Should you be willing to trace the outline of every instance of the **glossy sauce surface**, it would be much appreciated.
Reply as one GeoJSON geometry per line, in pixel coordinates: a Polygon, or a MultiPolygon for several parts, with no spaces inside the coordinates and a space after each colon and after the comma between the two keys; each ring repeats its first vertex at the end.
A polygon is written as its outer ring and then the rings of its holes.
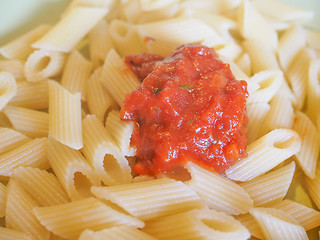
{"type": "Polygon", "coordinates": [[[121,119],[136,121],[136,126],[130,143],[137,148],[137,161],[133,170],[138,174],[156,175],[170,171],[177,165],[183,166],[187,161],[191,161],[203,167],[212,171],[222,172],[240,157],[245,156],[246,140],[246,127],[247,119],[245,111],[247,92],[246,82],[235,80],[228,65],[221,62],[214,50],[197,44],[181,46],[168,57],[164,59],[159,56],[145,54],[127,57],[125,61],[133,70],[142,82],[140,86],[126,97],[125,103],[121,110],[121,119]]]}

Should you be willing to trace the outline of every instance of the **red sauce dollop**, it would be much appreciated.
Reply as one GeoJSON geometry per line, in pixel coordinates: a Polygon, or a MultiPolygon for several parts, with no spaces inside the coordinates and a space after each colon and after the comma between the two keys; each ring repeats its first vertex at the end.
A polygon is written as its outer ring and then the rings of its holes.
{"type": "Polygon", "coordinates": [[[121,119],[126,120],[132,120],[137,123],[131,139],[131,144],[137,148],[137,161],[133,170],[138,174],[151,175],[168,172],[178,165],[184,166],[187,161],[191,161],[209,170],[221,173],[239,158],[246,155],[246,127],[247,119],[245,111],[246,99],[248,95],[246,82],[236,80],[232,74],[229,65],[220,61],[215,51],[202,45],[194,44],[181,46],[163,61],[161,57],[150,56],[146,54],[127,57],[126,62],[135,68],[135,73],[143,82],[139,87],[127,96],[121,111],[121,119]],[[144,67],[138,67],[144,63],[146,63],[144,67]],[[142,75],[139,70],[143,69],[142,75]]]}

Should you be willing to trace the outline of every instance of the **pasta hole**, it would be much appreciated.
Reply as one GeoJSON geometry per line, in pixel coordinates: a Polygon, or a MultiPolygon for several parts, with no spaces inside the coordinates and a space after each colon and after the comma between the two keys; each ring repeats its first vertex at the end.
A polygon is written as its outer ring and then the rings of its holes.
{"type": "Polygon", "coordinates": [[[287,139],[285,139],[278,141],[274,142],[273,145],[275,147],[279,149],[285,149],[289,147],[292,143],[294,140],[291,138],[287,139]]]}
{"type": "Polygon", "coordinates": [[[74,181],[74,185],[76,189],[76,190],[80,196],[84,198],[87,197],[92,196],[90,189],[92,185],[90,181],[87,177],[87,176],[80,172],[75,172],[73,180],[74,181]]]}
{"type": "Polygon", "coordinates": [[[44,56],[46,57],[41,58],[37,63],[34,69],[36,72],[40,72],[47,67],[50,62],[50,60],[51,60],[49,56],[44,56]]]}
{"type": "Polygon", "coordinates": [[[274,79],[272,78],[268,78],[264,80],[260,82],[259,81],[260,89],[260,90],[268,88],[271,84],[272,85],[274,79]]]}
{"type": "Polygon", "coordinates": [[[127,35],[128,31],[128,29],[126,25],[122,24],[118,24],[116,30],[116,31],[119,36],[124,37],[127,35]]]}
{"type": "Polygon", "coordinates": [[[201,220],[205,225],[214,230],[222,232],[234,232],[238,230],[238,227],[233,224],[229,224],[225,222],[209,219],[201,219],[201,220]]]}
{"type": "Polygon", "coordinates": [[[104,158],[104,160],[103,164],[104,168],[108,175],[115,179],[119,178],[119,176],[117,176],[121,170],[121,168],[117,160],[114,156],[110,154],[106,154],[104,158]]]}

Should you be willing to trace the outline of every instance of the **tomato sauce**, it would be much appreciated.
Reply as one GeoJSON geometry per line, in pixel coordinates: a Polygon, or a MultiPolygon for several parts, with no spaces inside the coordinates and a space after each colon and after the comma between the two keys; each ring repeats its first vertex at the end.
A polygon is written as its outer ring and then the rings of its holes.
{"type": "Polygon", "coordinates": [[[236,80],[232,74],[229,65],[220,61],[214,50],[198,44],[182,45],[168,57],[164,59],[159,56],[145,54],[136,56],[130,56],[126,58],[126,62],[134,71],[142,82],[140,86],[126,97],[121,113],[121,119],[135,121],[136,125],[130,143],[137,148],[137,161],[133,169],[137,174],[150,175],[155,175],[168,172],[178,165],[184,166],[187,161],[191,161],[209,170],[221,173],[235,161],[246,154],[246,129],[247,119],[245,111],[246,99],[248,95],[246,82],[236,80]]]}

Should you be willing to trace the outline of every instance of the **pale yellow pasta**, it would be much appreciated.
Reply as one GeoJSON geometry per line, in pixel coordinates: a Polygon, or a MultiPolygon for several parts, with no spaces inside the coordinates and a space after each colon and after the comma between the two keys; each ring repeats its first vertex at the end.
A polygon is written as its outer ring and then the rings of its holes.
{"type": "Polygon", "coordinates": [[[16,81],[13,75],[9,72],[2,71],[4,72],[0,72],[0,111],[5,107],[7,103],[11,100],[16,93],[17,92],[17,88],[16,81]]]}
{"type": "Polygon", "coordinates": [[[269,240],[274,239],[303,239],[307,240],[308,237],[304,228],[291,216],[283,211],[275,209],[269,208],[251,208],[250,212],[258,223],[263,233],[265,238],[269,240]]]}
{"type": "Polygon", "coordinates": [[[14,230],[9,228],[1,227],[0,228],[0,236],[2,240],[32,240],[31,236],[23,232],[14,230]]]}
{"type": "Polygon", "coordinates": [[[239,6],[239,5],[241,1],[237,0],[188,0],[183,2],[182,6],[193,8],[205,9],[211,12],[223,12],[225,11],[234,9],[239,6]]]}
{"type": "Polygon", "coordinates": [[[177,0],[173,0],[175,1],[169,0],[158,0],[154,1],[150,0],[139,0],[142,10],[146,11],[150,11],[159,9],[167,7],[173,3],[177,3],[179,1],[177,0]]]}
{"type": "MultiPolygon", "coordinates": [[[[0,183],[0,217],[4,217],[5,215],[7,201],[7,197],[8,193],[7,188],[4,184],[0,183]]],[[[1,237],[1,233],[0,235],[1,237]]]]}
{"type": "Polygon", "coordinates": [[[215,47],[215,49],[219,56],[224,56],[232,60],[234,60],[238,58],[243,51],[239,44],[235,43],[236,42],[229,40],[231,41],[227,41],[223,44],[219,46],[215,47]]]}
{"type": "Polygon", "coordinates": [[[295,202],[291,200],[285,199],[285,200],[270,205],[269,207],[279,209],[289,214],[297,220],[305,229],[307,231],[316,227],[320,225],[320,212],[312,208],[307,207],[299,203],[295,202]]]}
{"type": "Polygon", "coordinates": [[[235,216],[235,219],[241,222],[241,224],[245,226],[249,231],[252,237],[254,237],[258,239],[264,239],[264,238],[263,234],[257,222],[254,218],[250,213],[245,213],[247,214],[243,214],[235,216]]]}
{"type": "Polygon", "coordinates": [[[320,183],[320,164],[317,164],[316,170],[315,177],[314,179],[310,179],[309,177],[305,177],[306,185],[309,195],[318,208],[320,208],[320,193],[319,189],[320,183]]]}
{"type": "Polygon", "coordinates": [[[288,129],[275,129],[247,146],[247,152],[248,156],[241,159],[235,162],[235,164],[225,171],[228,178],[235,180],[242,181],[246,181],[252,179],[265,173],[282,162],[295,154],[300,151],[301,144],[301,140],[299,136],[295,131],[288,129]],[[271,158],[274,161],[270,161],[271,158]]]}
{"type": "Polygon", "coordinates": [[[143,24],[137,26],[139,32],[142,38],[150,38],[156,40],[164,41],[172,44],[175,48],[182,44],[191,43],[201,43],[210,47],[218,47],[224,44],[223,38],[212,28],[203,22],[194,18],[189,18],[179,17],[181,18],[176,18],[143,24]]]}
{"type": "Polygon", "coordinates": [[[206,209],[200,209],[198,210],[193,210],[156,219],[152,221],[148,221],[145,228],[142,230],[159,239],[168,240],[173,240],[180,239],[178,240],[195,239],[207,240],[236,239],[234,240],[248,239],[250,235],[249,231],[238,221],[232,217],[224,213],[206,209]]]}
{"type": "Polygon", "coordinates": [[[162,40],[145,37],[145,42],[148,52],[152,53],[157,54],[164,57],[167,56],[169,56],[176,48],[176,44],[175,44],[168,42],[162,40]]]}
{"type": "Polygon", "coordinates": [[[247,53],[243,53],[238,57],[240,58],[236,59],[235,63],[237,64],[239,68],[243,70],[243,71],[247,76],[251,76],[252,74],[251,60],[249,54],[247,53]]]}
{"type": "Polygon", "coordinates": [[[15,179],[11,178],[8,184],[8,195],[7,199],[6,212],[5,223],[6,227],[15,230],[23,232],[30,236],[34,240],[49,240],[50,232],[43,226],[40,223],[36,218],[32,211],[34,207],[38,207],[38,203],[27,193],[23,189],[15,179]]]}
{"type": "Polygon", "coordinates": [[[98,231],[95,232],[87,229],[82,232],[79,238],[79,240],[101,240],[105,239],[112,240],[138,240],[136,239],[143,240],[155,240],[157,239],[153,237],[134,227],[130,226],[121,226],[117,227],[114,227],[108,228],[98,231]]]}
{"type": "Polygon", "coordinates": [[[31,109],[13,106],[7,106],[2,110],[6,115],[12,124],[15,130],[19,131],[29,137],[34,138],[47,137],[49,129],[49,114],[46,112],[39,111],[31,109]]]}
{"type": "Polygon", "coordinates": [[[293,124],[295,115],[294,113],[294,109],[292,105],[292,103],[289,98],[286,94],[283,94],[283,89],[280,87],[279,91],[274,95],[270,102],[270,109],[265,119],[265,127],[264,129],[266,132],[273,129],[282,128],[291,128],[293,124]]]}
{"type": "Polygon", "coordinates": [[[17,106],[34,109],[44,109],[48,108],[49,102],[48,81],[49,80],[42,80],[44,81],[35,82],[21,81],[17,82],[17,92],[15,96],[11,99],[9,104],[12,105],[17,106]]]}
{"type": "Polygon", "coordinates": [[[115,109],[117,107],[117,103],[115,101],[108,92],[101,82],[102,67],[99,67],[92,73],[88,81],[86,92],[86,97],[87,103],[90,113],[96,115],[96,116],[100,121],[104,123],[107,116],[107,115],[111,109],[115,109]]]}
{"type": "Polygon", "coordinates": [[[236,215],[248,212],[253,206],[253,202],[246,190],[234,182],[225,178],[218,174],[213,172],[210,172],[196,165],[189,162],[187,168],[191,175],[191,179],[185,183],[190,187],[197,193],[210,209],[214,209],[220,212],[224,212],[229,215],[236,215]]]}
{"type": "Polygon", "coordinates": [[[253,74],[266,70],[275,70],[279,69],[279,67],[277,59],[275,54],[272,50],[268,45],[264,45],[262,42],[255,40],[247,40],[242,43],[244,49],[249,55],[250,56],[251,68],[253,74]]]}
{"type": "Polygon", "coordinates": [[[49,51],[70,52],[75,46],[90,30],[97,23],[106,15],[108,11],[104,8],[86,7],[75,7],[70,10],[58,23],[51,28],[49,32],[32,44],[32,47],[35,48],[45,49],[49,51]]]}
{"type": "Polygon", "coordinates": [[[262,102],[263,103],[268,103],[276,93],[279,89],[281,85],[281,82],[285,80],[284,79],[283,73],[279,70],[264,70],[266,71],[261,71],[255,74],[251,77],[251,81],[252,81],[258,84],[259,88],[251,93],[247,99],[247,104],[258,103],[262,102]]]}
{"type": "Polygon", "coordinates": [[[89,46],[90,58],[92,62],[93,67],[96,68],[102,65],[110,49],[113,48],[113,44],[110,35],[109,29],[109,25],[105,19],[101,19],[89,33],[88,35],[89,41],[89,46]]]}
{"type": "Polygon", "coordinates": [[[38,138],[28,141],[20,146],[9,151],[5,153],[0,156],[0,176],[4,176],[7,177],[12,176],[13,172],[17,167],[22,166],[26,166],[37,167],[41,169],[49,169],[50,167],[47,157],[47,138],[38,138]]]}
{"type": "Polygon", "coordinates": [[[233,36],[230,32],[237,29],[237,22],[232,19],[223,15],[216,13],[206,11],[208,10],[202,9],[196,9],[198,10],[192,9],[195,11],[192,11],[194,17],[201,20],[210,26],[224,39],[228,41],[229,40],[234,41],[234,37],[233,36]]]}
{"type": "Polygon", "coordinates": [[[97,176],[107,185],[111,185],[128,183],[132,180],[131,169],[127,160],[116,144],[114,139],[100,121],[93,115],[88,115],[83,121],[83,130],[84,146],[82,150],[83,154],[86,156],[87,160],[92,167],[95,171],[97,176]]]}
{"type": "Polygon", "coordinates": [[[307,44],[311,47],[315,49],[320,50],[320,33],[319,31],[315,31],[311,29],[305,29],[306,33],[306,38],[307,44]]]}
{"type": "Polygon", "coordinates": [[[307,102],[306,100],[307,106],[307,113],[311,120],[315,123],[319,114],[320,104],[320,86],[319,82],[320,76],[320,59],[313,59],[315,60],[311,60],[309,69],[308,73],[307,92],[307,102]]]}
{"type": "Polygon", "coordinates": [[[238,9],[237,8],[238,14],[238,18],[239,30],[241,34],[244,39],[256,40],[256,41],[260,42],[273,50],[273,51],[277,49],[278,43],[278,37],[276,31],[271,27],[267,21],[254,6],[251,1],[247,0],[241,1],[241,3],[238,9]]]}
{"type": "Polygon", "coordinates": [[[83,155],[78,151],[70,148],[58,142],[53,139],[49,139],[48,146],[48,158],[51,166],[53,170],[59,181],[67,193],[71,200],[75,200],[84,198],[92,195],[90,189],[92,185],[100,185],[98,177],[94,174],[92,169],[87,162],[83,155]]]}
{"type": "Polygon", "coordinates": [[[91,73],[92,69],[92,63],[85,58],[79,51],[75,50],[73,50],[68,57],[62,74],[61,82],[60,82],[63,87],[69,91],[69,92],[74,93],[80,92],[82,100],[86,100],[86,92],[85,90],[87,86],[87,82],[91,73]]]}
{"type": "Polygon", "coordinates": [[[94,198],[91,197],[80,200],[54,206],[44,207],[37,207],[33,209],[33,211],[38,220],[48,229],[55,234],[61,237],[73,240],[74,239],[78,239],[78,238],[83,230],[88,229],[96,231],[116,226],[121,226],[123,225],[141,228],[145,225],[143,222],[128,215],[118,212],[102,202],[94,198]]]}
{"type": "Polygon", "coordinates": [[[38,168],[26,167],[20,167],[15,169],[13,173],[13,177],[18,184],[35,200],[36,200],[39,206],[49,206],[61,204],[65,203],[70,201],[70,200],[67,194],[64,190],[57,178],[54,174],[50,173],[45,170],[42,170],[38,168]]]}
{"type": "Polygon", "coordinates": [[[0,60],[0,72],[3,71],[9,72],[13,75],[17,82],[18,81],[24,80],[24,72],[23,70],[24,66],[22,62],[23,61],[17,60],[0,60]]]}
{"type": "Polygon", "coordinates": [[[158,179],[150,180],[143,182],[138,182],[127,184],[114,186],[100,187],[92,187],[91,190],[95,196],[101,199],[110,200],[132,215],[142,220],[149,220],[190,210],[196,208],[202,208],[204,205],[199,197],[192,189],[185,185],[181,181],[177,181],[169,178],[160,178],[158,179]]]}
{"type": "Polygon", "coordinates": [[[264,134],[264,130],[263,126],[268,123],[265,119],[271,108],[269,104],[261,102],[262,103],[259,103],[247,104],[246,108],[246,112],[248,117],[247,132],[247,140],[248,144],[252,143],[253,142],[259,138],[264,134]]]}
{"type": "Polygon", "coordinates": [[[145,44],[144,46],[143,41],[139,35],[136,28],[132,25],[126,22],[117,19],[112,21],[108,27],[109,27],[109,32],[114,46],[118,53],[123,57],[128,55],[137,54],[141,53],[146,51],[145,44]]]}
{"type": "Polygon", "coordinates": [[[292,181],[293,176],[295,171],[295,163],[291,161],[291,163],[287,165],[276,170],[272,171],[248,181],[239,184],[241,187],[248,192],[253,201],[255,207],[264,205],[281,200],[286,196],[287,192],[292,181]]]}
{"type": "Polygon", "coordinates": [[[29,141],[31,139],[17,131],[14,130],[9,128],[0,127],[0,155],[13,149],[29,141]]]}
{"type": "Polygon", "coordinates": [[[131,136],[135,125],[133,121],[125,121],[121,120],[119,111],[113,110],[108,115],[105,125],[108,131],[112,136],[115,140],[116,145],[120,148],[121,152],[126,156],[134,156],[135,154],[136,149],[130,145],[131,136]]]}
{"type": "Polygon", "coordinates": [[[292,129],[296,131],[300,135],[301,141],[301,147],[300,151],[295,154],[296,159],[297,158],[299,165],[302,169],[304,171],[305,175],[311,178],[315,178],[316,165],[318,161],[320,144],[319,134],[316,128],[312,122],[304,113],[300,112],[296,112],[295,117],[294,123],[292,129]]]}
{"type": "Polygon", "coordinates": [[[82,133],[81,110],[81,94],[79,93],[72,94],[64,88],[56,81],[50,80],[49,83],[49,135],[58,141],[74,149],[79,149],[83,147],[82,133]]]}
{"type": "MultiPolygon", "coordinates": [[[[141,12],[139,12],[136,15],[137,20],[136,18],[137,23],[144,23],[158,21],[174,17],[180,14],[182,14],[181,13],[178,1],[174,0],[175,1],[171,1],[170,0],[171,4],[164,8],[160,8],[155,10],[147,11],[145,11],[141,8],[144,6],[140,5],[141,12]]],[[[128,16],[128,9],[127,12],[126,16],[128,16]]],[[[130,11],[129,14],[130,16],[130,11]]]]}
{"type": "Polygon", "coordinates": [[[108,54],[106,58],[104,63],[101,77],[101,81],[112,97],[118,104],[118,105],[122,107],[126,94],[136,89],[139,84],[137,78],[134,74],[123,61],[117,52],[113,49],[111,49],[108,54]]]}
{"type": "Polygon", "coordinates": [[[40,25],[16,39],[6,44],[0,48],[0,54],[9,59],[23,59],[27,57],[30,53],[32,53],[33,49],[31,46],[32,43],[37,40],[43,35],[49,31],[50,27],[51,26],[44,25],[40,25]]]}
{"type": "Polygon", "coordinates": [[[283,1],[275,0],[257,0],[253,2],[253,3],[255,7],[264,14],[280,21],[290,21],[294,22],[310,20],[313,16],[314,15],[312,11],[305,10],[301,8],[296,7],[287,3],[283,1]]]}
{"type": "Polygon", "coordinates": [[[46,50],[45,49],[35,50],[32,54],[30,54],[26,61],[24,68],[24,73],[26,77],[27,81],[34,82],[40,81],[59,75],[62,71],[65,61],[65,54],[59,52],[46,50]]]}
{"type": "Polygon", "coordinates": [[[307,89],[308,79],[308,74],[310,62],[314,57],[312,53],[306,48],[302,48],[297,54],[290,65],[290,66],[286,72],[287,78],[290,84],[297,101],[296,100],[295,107],[296,109],[300,109],[303,107],[307,89]]]}
{"type": "Polygon", "coordinates": [[[306,45],[306,35],[303,29],[300,25],[292,25],[289,29],[284,32],[279,39],[279,45],[277,51],[280,64],[283,70],[286,71],[288,70],[293,60],[297,55],[300,50],[306,45]]]}

